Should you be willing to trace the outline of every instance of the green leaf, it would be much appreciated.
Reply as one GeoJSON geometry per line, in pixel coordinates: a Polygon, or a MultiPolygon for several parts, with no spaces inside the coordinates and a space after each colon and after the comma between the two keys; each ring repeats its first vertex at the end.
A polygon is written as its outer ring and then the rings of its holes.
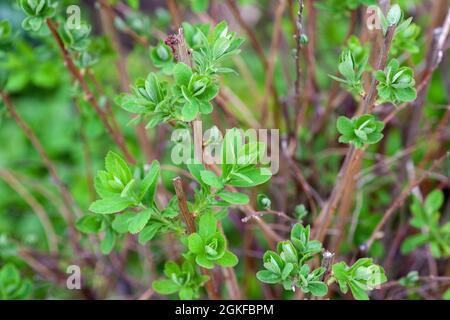
{"type": "Polygon", "coordinates": [[[197,256],[195,260],[198,265],[207,269],[213,269],[214,265],[214,264],[211,260],[207,259],[206,255],[200,255],[202,256],[197,256]]]}
{"type": "Polygon", "coordinates": [[[237,265],[238,263],[238,259],[236,255],[229,251],[226,251],[225,253],[220,259],[216,260],[217,263],[222,266],[227,267],[233,267],[237,265]]]}
{"type": "Polygon", "coordinates": [[[270,170],[266,168],[251,167],[245,169],[238,172],[239,176],[234,174],[232,178],[227,182],[227,184],[238,187],[251,187],[266,183],[273,176],[270,170]],[[246,179],[243,179],[242,176],[246,177],[246,179]]]}
{"type": "Polygon", "coordinates": [[[204,214],[200,217],[199,224],[199,234],[203,239],[207,239],[211,236],[216,233],[217,229],[217,220],[213,213],[209,212],[204,214]]]}
{"type": "Polygon", "coordinates": [[[328,291],[328,288],[326,284],[322,282],[318,281],[312,281],[308,283],[308,288],[311,293],[315,296],[320,297],[322,297],[326,295],[328,291]]]}
{"type": "Polygon", "coordinates": [[[198,234],[196,233],[192,233],[194,234],[189,235],[188,240],[188,247],[191,252],[196,254],[200,254],[200,255],[204,253],[204,243],[201,236],[198,234]]]}
{"type": "Polygon", "coordinates": [[[126,212],[119,215],[116,215],[114,220],[111,225],[113,229],[114,230],[119,233],[123,234],[128,232],[128,228],[130,221],[134,218],[136,213],[134,212],[126,212]]]}
{"type": "Polygon", "coordinates": [[[294,265],[291,263],[287,263],[284,268],[282,272],[281,277],[283,280],[287,279],[294,268],[294,265]]]}
{"type": "Polygon", "coordinates": [[[163,225],[161,223],[156,222],[152,223],[143,229],[139,234],[139,236],[138,240],[139,244],[143,245],[147,242],[153,239],[163,225]]]}
{"type": "Polygon", "coordinates": [[[353,296],[356,300],[369,300],[369,298],[366,292],[365,291],[357,282],[352,281],[348,283],[353,296]]]}
{"type": "Polygon", "coordinates": [[[183,118],[184,121],[189,122],[193,121],[196,117],[199,111],[199,105],[195,98],[194,98],[189,101],[189,102],[185,104],[182,110],[182,114],[183,118]]]}
{"type": "Polygon", "coordinates": [[[182,287],[179,292],[179,296],[181,300],[192,300],[194,295],[194,290],[192,288],[188,287],[182,287]]]}
{"type": "Polygon", "coordinates": [[[177,85],[182,86],[188,86],[188,85],[193,74],[192,70],[186,64],[182,63],[177,63],[174,68],[173,70],[175,79],[177,85]]]}
{"type": "Polygon", "coordinates": [[[142,200],[147,192],[148,192],[148,197],[150,201],[150,203],[153,203],[157,185],[160,169],[160,165],[158,161],[154,160],[152,163],[148,172],[144,179],[142,181],[140,194],[139,199],[142,200]]]}
{"type": "Polygon", "coordinates": [[[348,118],[344,116],[340,116],[337,121],[337,128],[340,134],[341,133],[343,135],[352,135],[354,130],[355,129],[352,121],[348,118]]]}
{"type": "Polygon", "coordinates": [[[117,154],[111,151],[109,151],[105,159],[105,167],[107,171],[113,174],[119,178],[125,186],[132,178],[132,174],[131,171],[129,167],[123,158],[117,154]]]}
{"type": "Polygon", "coordinates": [[[416,234],[405,239],[402,244],[401,247],[401,251],[403,254],[407,254],[411,252],[416,249],[416,248],[425,244],[428,242],[429,238],[428,234],[416,234]]]}
{"type": "Polygon", "coordinates": [[[131,206],[135,204],[130,200],[126,198],[122,198],[116,197],[114,198],[110,198],[98,200],[91,204],[89,208],[89,210],[95,213],[104,214],[111,214],[116,213],[122,211],[131,206]]]}
{"type": "Polygon", "coordinates": [[[171,280],[165,279],[163,280],[157,280],[152,283],[152,286],[154,290],[160,294],[167,295],[172,294],[178,291],[180,287],[171,280]]]}
{"type": "Polygon", "coordinates": [[[113,248],[116,240],[116,238],[115,234],[111,228],[108,228],[106,232],[105,236],[102,240],[100,245],[101,249],[101,252],[105,255],[109,254],[113,248]]]}
{"type": "Polygon", "coordinates": [[[76,228],[83,233],[92,234],[98,233],[100,230],[102,225],[102,221],[101,217],[98,216],[93,214],[89,214],[89,215],[84,216],[77,220],[76,224],[76,228]]]}
{"type": "Polygon", "coordinates": [[[442,191],[437,189],[433,191],[427,196],[424,204],[424,208],[426,213],[428,217],[430,217],[436,212],[440,209],[444,201],[444,197],[442,191]]]}
{"type": "Polygon", "coordinates": [[[397,4],[396,4],[392,6],[387,15],[386,18],[390,26],[391,25],[397,25],[401,19],[402,13],[400,6],[397,4]]]}
{"type": "Polygon", "coordinates": [[[201,180],[206,184],[210,186],[218,189],[222,189],[223,188],[223,184],[220,177],[218,177],[214,172],[207,170],[205,170],[200,172],[201,180]]]}
{"type": "Polygon", "coordinates": [[[256,276],[258,280],[264,283],[273,284],[279,283],[281,280],[281,279],[280,275],[275,274],[270,271],[266,270],[262,270],[257,272],[256,276]]]}
{"type": "Polygon", "coordinates": [[[135,215],[129,222],[128,229],[130,233],[135,234],[139,233],[146,225],[150,218],[153,211],[153,209],[147,209],[145,210],[140,212],[136,214],[135,215]]]}
{"type": "MultiPolygon", "coordinates": [[[[201,178],[201,174],[199,174],[203,171],[205,171],[205,168],[203,164],[195,163],[190,163],[186,165],[189,171],[192,175],[200,184],[204,184],[204,183],[201,178]]],[[[195,162],[193,158],[191,162],[195,162]]]]}
{"type": "Polygon", "coordinates": [[[218,193],[217,192],[217,196],[221,197],[223,201],[225,201],[231,204],[244,205],[249,203],[249,198],[246,194],[237,192],[230,192],[224,190],[218,193]]]}
{"type": "Polygon", "coordinates": [[[209,4],[209,0],[191,0],[191,6],[193,11],[196,12],[200,13],[201,12],[205,12],[208,8],[209,4]]]}

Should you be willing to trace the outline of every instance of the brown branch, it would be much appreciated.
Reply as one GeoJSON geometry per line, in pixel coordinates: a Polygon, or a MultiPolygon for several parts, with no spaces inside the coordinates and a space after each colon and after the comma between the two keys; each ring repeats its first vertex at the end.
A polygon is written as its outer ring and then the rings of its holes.
{"type": "Polygon", "coordinates": [[[420,185],[424,179],[425,179],[450,155],[448,151],[445,155],[434,161],[431,167],[420,176],[411,182],[409,184],[393,202],[383,215],[383,217],[374,230],[368,240],[364,246],[364,250],[367,251],[369,250],[375,240],[376,240],[381,229],[396,211],[404,202],[413,189],[420,185]]]}
{"type": "Polygon", "coordinates": [[[74,226],[74,217],[77,215],[74,209],[75,204],[73,198],[58,174],[54,164],[43,147],[40,141],[26,122],[17,112],[7,93],[2,91],[0,93],[6,107],[13,118],[23,131],[35,148],[39,154],[51,176],[63,199],[64,209],[62,213],[68,225],[70,242],[75,253],[80,253],[81,249],[77,240],[78,239],[77,232],[74,226]]]}
{"type": "MultiPolygon", "coordinates": [[[[319,241],[323,241],[327,227],[328,227],[339,203],[346,185],[348,185],[347,180],[352,177],[352,169],[355,168],[362,157],[364,150],[356,150],[353,145],[347,151],[344,163],[339,172],[337,180],[327,203],[323,208],[319,216],[314,225],[315,235],[319,241]]],[[[386,66],[387,61],[393,37],[396,29],[395,25],[389,26],[385,37],[384,42],[377,65],[377,70],[383,70],[386,66]]],[[[359,111],[364,113],[373,111],[374,103],[377,97],[376,88],[378,81],[373,77],[368,95],[361,102],[359,111]]]]}
{"type": "MultiPolygon", "coordinates": [[[[180,211],[184,221],[186,223],[188,234],[196,233],[196,228],[194,218],[192,214],[189,211],[185,194],[183,189],[183,185],[182,180],[179,176],[173,179],[173,183],[176,193],[178,200],[180,211]]],[[[215,287],[214,280],[213,270],[208,271],[207,269],[201,268],[203,275],[210,275],[210,279],[205,285],[209,298],[213,300],[217,300],[221,298],[215,287]]]]}
{"type": "Polygon", "coordinates": [[[234,17],[238,23],[244,30],[249,38],[251,43],[257,54],[264,68],[268,68],[269,63],[265,55],[264,51],[253,30],[247,23],[243,18],[237,5],[235,0],[226,0],[227,5],[234,17]]]}
{"type": "Polygon", "coordinates": [[[0,177],[15,191],[25,200],[37,216],[41,223],[47,239],[49,250],[52,254],[56,253],[58,249],[58,241],[56,233],[50,220],[48,214],[44,208],[41,204],[10,171],[0,168],[0,177]]]}
{"type": "MultiPolygon", "coordinates": [[[[278,119],[280,106],[278,99],[278,94],[274,85],[274,80],[273,82],[274,75],[277,51],[278,49],[282,30],[281,26],[283,15],[287,4],[286,0],[280,0],[275,11],[275,17],[271,44],[269,52],[268,64],[267,68],[264,95],[261,107],[262,119],[262,124],[267,124],[266,122],[268,117],[269,109],[269,97],[272,96],[275,106],[274,111],[275,119],[278,119]]],[[[277,123],[275,123],[276,128],[281,126],[277,123]]]]}
{"type": "MultiPolygon", "coordinates": [[[[134,41],[145,47],[148,47],[149,43],[147,39],[145,37],[141,36],[138,34],[131,28],[128,25],[124,24],[123,32],[130,36],[134,41]]],[[[105,0],[99,0],[99,2],[102,7],[106,9],[106,12],[109,16],[112,21],[114,21],[118,16],[114,10],[109,3],[105,0]]]]}
{"type": "Polygon", "coordinates": [[[129,151],[125,143],[123,135],[115,130],[113,128],[110,124],[105,113],[100,106],[99,102],[97,100],[88,85],[80,71],[75,65],[58,32],[57,28],[55,24],[52,19],[47,19],[47,24],[49,28],[59,47],[64,59],[66,67],[73,77],[79,82],[82,89],[85,95],[86,100],[91,103],[101,120],[107,131],[121,150],[126,158],[129,162],[134,164],[136,162],[134,158],[129,151]]]}
{"type": "MultiPolygon", "coordinates": [[[[110,35],[112,44],[118,55],[116,66],[120,81],[120,87],[122,92],[129,92],[130,88],[130,76],[127,67],[126,55],[123,48],[114,26],[114,22],[115,16],[113,8],[105,0],[101,0],[102,8],[101,13],[100,11],[102,24],[105,30],[110,35]]],[[[152,159],[152,152],[151,143],[146,131],[145,126],[142,122],[135,126],[135,130],[140,148],[148,163],[150,163],[152,159]]],[[[108,103],[110,113],[112,114],[114,121],[114,115],[108,103]]],[[[119,128],[115,129],[119,131],[119,128]]]]}
{"type": "Polygon", "coordinates": [[[181,21],[179,11],[175,0],[166,0],[168,9],[172,18],[174,28],[176,29],[180,27],[181,23],[181,21]]]}
{"type": "MultiPolygon", "coordinates": [[[[396,25],[390,25],[388,28],[381,51],[379,55],[379,59],[375,70],[385,70],[386,66],[392,41],[396,30],[396,25]]],[[[376,100],[377,96],[376,88],[379,82],[373,77],[367,96],[361,101],[360,111],[364,114],[368,112],[370,113],[373,109],[375,100],[376,100]]]]}

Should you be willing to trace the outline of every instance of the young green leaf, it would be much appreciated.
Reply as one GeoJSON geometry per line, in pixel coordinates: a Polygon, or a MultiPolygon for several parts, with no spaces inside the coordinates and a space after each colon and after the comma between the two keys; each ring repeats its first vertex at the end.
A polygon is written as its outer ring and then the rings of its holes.
{"type": "Polygon", "coordinates": [[[116,197],[114,198],[110,198],[98,200],[91,204],[89,208],[89,210],[95,213],[104,214],[111,214],[123,211],[124,210],[129,207],[134,205],[133,201],[130,200],[126,198],[120,198],[116,197]]]}
{"type": "Polygon", "coordinates": [[[134,217],[129,221],[128,230],[130,233],[135,234],[139,233],[146,225],[150,218],[153,211],[152,209],[147,209],[137,213],[136,213],[134,217]]]}

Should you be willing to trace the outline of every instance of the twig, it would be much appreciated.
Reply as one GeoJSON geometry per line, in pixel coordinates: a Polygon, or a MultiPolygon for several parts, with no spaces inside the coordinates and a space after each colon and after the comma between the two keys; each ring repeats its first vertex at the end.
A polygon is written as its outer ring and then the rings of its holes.
{"type": "MultiPolygon", "coordinates": [[[[304,110],[306,109],[302,106],[301,91],[301,78],[302,72],[301,68],[300,53],[302,50],[302,45],[301,40],[303,33],[303,14],[304,4],[303,0],[299,0],[299,9],[297,15],[296,26],[295,30],[296,30],[295,36],[296,40],[295,65],[296,70],[295,89],[295,123],[294,132],[292,137],[290,137],[296,146],[299,132],[302,124],[305,113],[304,110]]],[[[295,152],[295,147],[293,149],[295,152]]]]}
{"type": "Polygon", "coordinates": [[[37,200],[11,172],[5,169],[0,169],[0,177],[13,189],[26,201],[40,220],[46,235],[48,244],[49,250],[52,254],[56,253],[58,249],[58,240],[55,231],[49,218],[48,214],[44,208],[37,200]]]}
{"type": "MultiPolygon", "coordinates": [[[[274,25],[273,29],[272,38],[271,44],[269,52],[268,64],[267,68],[264,95],[261,107],[262,117],[262,123],[265,124],[268,116],[269,108],[269,97],[273,95],[274,104],[279,107],[278,96],[273,82],[275,65],[276,61],[276,56],[279,44],[281,29],[282,18],[286,7],[286,0],[279,0],[275,13],[274,25]]],[[[274,110],[274,113],[277,114],[279,110],[274,110]]],[[[277,127],[281,127],[278,124],[277,127]]]]}
{"type": "MultiPolygon", "coordinates": [[[[379,55],[379,59],[375,70],[384,70],[386,67],[388,57],[391,46],[392,41],[396,30],[396,25],[390,25],[387,30],[387,31],[381,51],[379,55]]],[[[372,111],[377,96],[376,92],[376,88],[378,83],[378,81],[373,77],[369,91],[367,95],[361,102],[362,106],[360,109],[362,112],[364,114],[372,111]]]]}
{"type": "MultiPolygon", "coordinates": [[[[356,150],[352,144],[348,151],[344,163],[339,172],[337,180],[327,203],[322,210],[315,224],[315,235],[319,241],[322,241],[325,236],[325,232],[330,222],[330,220],[336,210],[347,182],[347,179],[350,179],[352,175],[352,169],[357,166],[363,154],[363,150],[356,150]]],[[[392,40],[396,29],[395,24],[388,27],[387,32],[377,65],[377,70],[385,69],[392,40]]],[[[359,110],[364,113],[372,111],[374,102],[377,96],[376,91],[377,81],[374,77],[372,80],[368,95],[361,102],[359,110]]]]}
{"type": "Polygon", "coordinates": [[[129,151],[125,143],[123,135],[112,128],[106,116],[99,103],[92,92],[80,71],[75,65],[58,32],[57,28],[55,24],[52,19],[47,19],[47,24],[59,47],[64,59],[66,67],[71,74],[80,84],[85,95],[86,100],[90,102],[99,116],[105,127],[108,132],[119,147],[128,161],[134,164],[136,162],[134,158],[129,151]]]}
{"type": "Polygon", "coordinates": [[[373,243],[377,238],[381,229],[395,212],[404,202],[412,190],[420,184],[425,179],[448,157],[450,153],[448,151],[445,155],[434,161],[431,167],[426,171],[418,178],[411,182],[393,202],[383,215],[383,217],[374,230],[368,240],[364,246],[364,250],[367,251],[369,250],[373,243]]]}
{"type": "MultiPolygon", "coordinates": [[[[128,25],[124,24],[123,27],[123,32],[130,36],[134,41],[145,47],[148,47],[149,43],[147,39],[145,37],[141,36],[138,34],[131,28],[128,25]]],[[[119,16],[117,14],[108,2],[104,0],[99,0],[100,3],[102,7],[106,8],[108,7],[112,9],[105,12],[110,16],[110,18],[113,22],[115,18],[119,16]]],[[[123,4],[121,3],[121,5],[125,5],[123,4]]]]}
{"type": "Polygon", "coordinates": [[[168,9],[172,18],[173,24],[175,29],[179,28],[181,24],[181,21],[179,11],[175,0],[166,0],[168,9]]]}
{"type": "Polygon", "coordinates": [[[271,210],[268,210],[264,211],[260,211],[256,212],[253,214],[245,217],[240,220],[244,223],[245,223],[249,222],[251,219],[255,219],[255,218],[264,216],[265,215],[274,215],[285,219],[291,222],[294,220],[295,219],[293,219],[285,214],[285,213],[278,211],[271,210]]]}
{"type": "MultiPolygon", "coordinates": [[[[102,8],[101,13],[100,11],[102,24],[104,28],[110,35],[112,44],[118,55],[116,66],[120,81],[120,87],[123,92],[129,92],[130,86],[130,78],[128,70],[127,70],[125,53],[113,23],[115,17],[113,9],[106,0],[101,0],[102,8]]],[[[135,126],[135,129],[139,145],[148,163],[150,163],[152,159],[152,154],[151,143],[146,133],[145,125],[141,122],[135,126]]],[[[117,132],[119,129],[115,120],[114,115],[108,102],[109,110],[112,115],[117,132]]]]}
{"type": "Polygon", "coordinates": [[[253,30],[246,22],[243,18],[237,5],[235,0],[226,0],[227,5],[236,20],[239,24],[244,30],[247,34],[253,47],[258,55],[259,58],[264,68],[268,68],[269,63],[265,55],[264,51],[253,30]]]}
{"type": "Polygon", "coordinates": [[[73,200],[70,194],[62,180],[60,178],[57,172],[56,167],[52,161],[43,147],[40,141],[29,126],[21,116],[17,112],[7,93],[5,92],[1,92],[1,96],[3,100],[6,107],[13,118],[23,131],[28,139],[29,139],[39,154],[50,174],[53,180],[61,194],[63,198],[64,208],[64,216],[69,225],[73,225],[73,215],[75,215],[75,211],[73,209],[73,200]]]}
{"type": "MultiPolygon", "coordinates": [[[[188,234],[196,233],[196,228],[194,218],[192,214],[189,211],[185,194],[183,189],[183,185],[182,180],[179,176],[173,179],[173,183],[176,193],[178,200],[180,211],[184,221],[186,223],[188,234]]],[[[210,276],[210,280],[206,283],[206,288],[208,295],[210,299],[215,300],[220,299],[219,293],[217,291],[214,285],[214,278],[212,270],[208,271],[207,269],[201,268],[203,274],[210,276]]]]}
{"type": "Polygon", "coordinates": [[[320,280],[326,282],[327,279],[330,272],[331,268],[334,258],[334,253],[333,253],[329,251],[325,251],[322,255],[322,258],[321,267],[325,269],[325,271],[321,277],[320,280]]]}

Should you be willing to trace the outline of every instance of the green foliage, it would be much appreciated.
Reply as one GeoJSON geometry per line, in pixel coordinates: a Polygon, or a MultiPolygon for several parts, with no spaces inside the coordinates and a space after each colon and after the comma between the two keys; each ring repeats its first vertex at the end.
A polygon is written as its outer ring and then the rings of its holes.
{"type": "Polygon", "coordinates": [[[409,102],[415,100],[417,96],[415,86],[415,82],[413,70],[408,67],[400,67],[398,60],[392,59],[384,71],[384,72],[380,70],[376,71],[375,76],[379,83],[377,87],[379,97],[384,102],[390,102],[395,104],[400,102],[409,102]]]}
{"type": "Polygon", "coordinates": [[[149,196],[146,200],[149,205],[153,204],[158,175],[159,175],[159,163],[154,161],[145,177],[133,176],[130,169],[125,160],[115,153],[110,151],[105,159],[105,166],[106,170],[99,171],[95,180],[95,189],[102,199],[95,202],[91,205],[90,210],[95,213],[108,214],[119,212],[129,207],[141,204],[147,194],[149,196]]]}
{"type": "Polygon", "coordinates": [[[417,38],[420,34],[420,27],[414,23],[412,23],[412,17],[411,17],[399,24],[396,29],[394,37],[392,41],[390,53],[393,56],[397,56],[404,52],[410,54],[415,54],[419,52],[419,47],[417,38]]]}
{"type": "Polygon", "coordinates": [[[9,263],[3,266],[0,270],[0,300],[15,300],[28,299],[32,291],[32,286],[31,282],[27,279],[21,278],[19,272],[13,264],[9,263]]]}
{"type": "Polygon", "coordinates": [[[382,131],[384,127],[384,123],[381,121],[377,121],[373,115],[368,114],[360,116],[350,119],[344,116],[339,117],[337,121],[337,129],[341,135],[339,138],[339,142],[344,143],[351,143],[357,148],[362,148],[366,144],[375,144],[379,142],[383,137],[382,131]]]}
{"type": "Polygon", "coordinates": [[[45,22],[46,19],[53,16],[55,14],[57,3],[52,3],[52,0],[20,0],[19,2],[22,9],[27,16],[22,23],[22,27],[26,30],[38,31],[45,22]]]}
{"type": "Polygon", "coordinates": [[[170,261],[165,263],[164,270],[164,274],[166,275],[167,279],[153,281],[152,285],[153,289],[160,294],[167,295],[178,292],[179,298],[185,300],[197,299],[199,296],[199,290],[210,277],[203,275],[199,275],[196,271],[193,264],[188,261],[184,262],[181,267],[174,262],[170,261]]]}
{"type": "Polygon", "coordinates": [[[350,267],[344,262],[335,263],[332,267],[332,272],[333,278],[330,280],[337,280],[340,289],[343,293],[347,293],[349,288],[351,291],[354,298],[358,300],[368,300],[369,298],[366,292],[372,290],[383,283],[387,281],[383,267],[373,264],[372,259],[366,258],[359,259],[350,267]]]}
{"type": "Polygon", "coordinates": [[[364,90],[362,86],[362,76],[366,68],[367,63],[368,59],[368,54],[365,52],[359,52],[358,60],[355,59],[354,54],[351,50],[342,53],[338,67],[339,71],[344,78],[344,79],[329,75],[333,79],[343,84],[346,89],[350,92],[355,95],[364,95],[364,90]]]}
{"type": "Polygon", "coordinates": [[[380,19],[381,25],[383,32],[384,36],[385,34],[386,36],[389,26],[397,26],[398,24],[401,20],[403,16],[403,12],[398,4],[394,4],[389,10],[386,16],[383,13],[379,7],[378,10],[378,15],[380,19]]]}
{"type": "Polygon", "coordinates": [[[114,23],[118,30],[125,31],[129,29],[133,30],[138,35],[144,39],[150,38],[149,30],[151,30],[154,26],[148,15],[142,12],[133,10],[128,10],[123,12],[124,15],[123,18],[118,16],[115,17],[114,23]]]}
{"type": "Polygon", "coordinates": [[[209,6],[209,0],[190,0],[191,2],[191,6],[193,11],[196,12],[203,12],[207,10],[209,6]]]}
{"type": "Polygon", "coordinates": [[[450,257],[450,222],[446,222],[441,226],[439,221],[440,221],[441,214],[439,210],[443,204],[444,197],[442,191],[438,190],[433,190],[426,198],[423,205],[417,197],[413,197],[413,201],[410,208],[413,215],[410,224],[421,232],[404,239],[401,248],[402,254],[407,254],[421,246],[428,245],[432,255],[437,258],[446,257],[450,257]]]}
{"type": "MultiPolygon", "coordinates": [[[[264,254],[263,261],[265,270],[259,271],[256,276],[262,282],[272,284],[282,284],[285,290],[295,290],[295,286],[299,288],[305,293],[310,293],[314,296],[320,297],[326,295],[328,291],[328,285],[323,282],[326,270],[323,266],[313,270],[306,262],[312,259],[322,251],[322,244],[316,240],[310,240],[310,226],[305,227],[300,224],[295,224],[291,231],[291,237],[290,241],[283,241],[278,243],[277,248],[277,252],[268,251],[264,254]]],[[[353,266],[349,267],[343,262],[335,263],[332,267],[332,276],[328,282],[329,285],[336,280],[339,284],[340,290],[346,294],[349,287],[355,299],[360,300],[364,300],[368,299],[366,291],[370,291],[386,281],[383,268],[373,263],[370,258],[359,259],[353,266]]]]}
{"type": "Polygon", "coordinates": [[[173,53],[170,47],[161,41],[158,45],[150,50],[150,57],[155,67],[162,69],[165,74],[171,74],[173,68],[175,64],[175,61],[173,53]]]}
{"type": "Polygon", "coordinates": [[[146,128],[152,128],[162,122],[174,121],[181,122],[191,122],[200,114],[210,114],[213,108],[211,102],[218,94],[219,88],[217,74],[230,71],[225,68],[221,68],[220,64],[227,58],[238,53],[238,48],[243,41],[236,38],[234,33],[229,33],[226,22],[222,22],[216,26],[209,36],[197,27],[186,25],[186,41],[193,47],[194,67],[192,68],[181,62],[174,65],[173,53],[168,46],[162,43],[151,50],[151,59],[157,68],[162,68],[164,73],[172,75],[173,79],[170,83],[163,80],[155,73],[150,73],[146,80],[138,79],[130,94],[123,94],[117,98],[117,102],[121,107],[130,112],[138,114],[136,122],[149,119],[146,128]],[[200,36],[196,45],[189,43],[189,35],[195,32],[200,36]]]}
{"type": "Polygon", "coordinates": [[[201,216],[199,220],[199,228],[198,233],[191,234],[188,238],[188,246],[189,250],[188,254],[193,256],[195,258],[195,262],[200,266],[211,270],[216,264],[226,267],[234,267],[238,262],[238,258],[231,252],[227,250],[226,240],[222,233],[217,229],[217,219],[213,213],[206,213],[201,216]]]}
{"type": "Polygon", "coordinates": [[[82,23],[79,27],[75,28],[70,28],[66,23],[62,29],[61,36],[67,48],[74,51],[81,52],[87,50],[90,44],[90,40],[89,38],[91,30],[91,26],[86,23],[82,23]]]}
{"type": "Polygon", "coordinates": [[[257,199],[258,207],[262,210],[270,210],[271,208],[271,201],[269,197],[264,194],[258,194],[257,199]]]}
{"type": "Polygon", "coordinates": [[[351,10],[354,10],[363,5],[367,6],[376,4],[376,0],[328,0],[321,2],[316,2],[314,5],[319,9],[328,11],[334,14],[339,15],[347,12],[351,10]]]}
{"type": "Polygon", "coordinates": [[[303,204],[302,204],[295,206],[294,214],[295,218],[299,221],[302,221],[308,214],[308,212],[303,204]]]}
{"type": "MultiPolygon", "coordinates": [[[[11,34],[12,34],[11,30],[11,26],[9,21],[7,20],[1,20],[0,23],[0,50],[7,48],[10,43],[11,34]]],[[[0,52],[1,54],[1,50],[0,52]]]]}
{"type": "Polygon", "coordinates": [[[178,63],[174,69],[174,73],[175,83],[174,92],[176,96],[176,100],[181,104],[181,112],[183,121],[188,122],[192,121],[197,117],[198,113],[207,114],[211,113],[213,108],[210,101],[216,97],[219,91],[219,85],[211,76],[194,73],[185,63],[178,63]]]}
{"type": "Polygon", "coordinates": [[[327,292],[327,285],[321,280],[325,270],[324,268],[318,268],[312,271],[306,262],[311,259],[322,250],[322,246],[320,242],[315,240],[310,240],[310,226],[304,227],[300,224],[297,224],[292,228],[290,241],[279,242],[277,246],[277,252],[267,251],[264,255],[263,260],[265,270],[259,271],[256,276],[262,282],[272,284],[282,284],[285,290],[292,290],[296,287],[300,288],[304,293],[310,293],[316,296],[324,296],[327,292]]]}
{"type": "Polygon", "coordinates": [[[14,93],[22,91],[29,86],[33,86],[42,89],[55,89],[61,82],[60,73],[62,69],[59,65],[54,63],[55,54],[45,46],[32,46],[18,37],[14,42],[14,52],[8,51],[0,61],[0,73],[5,73],[7,82],[4,84],[7,91],[14,93]]]}
{"type": "Polygon", "coordinates": [[[262,163],[263,156],[266,151],[266,144],[259,142],[255,143],[251,142],[244,144],[242,132],[235,128],[226,131],[227,132],[223,140],[221,157],[222,155],[222,178],[223,184],[225,184],[237,187],[253,187],[265,183],[271,178],[272,174],[270,170],[265,165],[257,166],[262,163]]]}
{"type": "Polygon", "coordinates": [[[222,64],[229,58],[240,53],[240,47],[244,41],[242,38],[238,38],[234,32],[229,32],[227,23],[222,20],[212,31],[208,25],[192,26],[186,23],[182,23],[185,30],[186,41],[193,50],[193,55],[195,67],[200,74],[211,75],[234,72],[233,70],[228,68],[222,67],[222,64]]]}
{"type": "Polygon", "coordinates": [[[410,271],[406,276],[399,279],[399,283],[403,286],[408,287],[413,287],[417,285],[419,279],[419,275],[417,271],[410,271]]]}

